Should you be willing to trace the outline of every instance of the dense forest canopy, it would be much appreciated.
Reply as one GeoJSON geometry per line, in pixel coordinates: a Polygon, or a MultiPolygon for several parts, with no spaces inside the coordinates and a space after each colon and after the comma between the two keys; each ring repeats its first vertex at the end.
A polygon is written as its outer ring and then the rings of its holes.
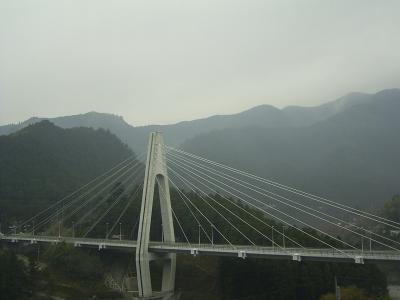
{"type": "Polygon", "coordinates": [[[44,121],[30,126],[8,136],[0,136],[0,219],[11,221],[15,218],[25,217],[46,207],[53,202],[58,200],[130,156],[135,154],[114,135],[103,129],[96,130],[88,128],[61,129],[48,121],[44,121]]]}

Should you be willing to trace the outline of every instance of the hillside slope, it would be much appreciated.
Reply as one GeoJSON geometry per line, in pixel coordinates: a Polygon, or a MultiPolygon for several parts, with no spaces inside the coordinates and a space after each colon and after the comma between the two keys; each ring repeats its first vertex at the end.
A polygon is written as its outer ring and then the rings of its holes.
{"type": "Polygon", "coordinates": [[[15,216],[45,207],[48,203],[59,199],[133,154],[131,150],[114,135],[102,129],[98,130],[86,128],[62,129],[45,120],[34,125],[29,126],[13,134],[0,137],[0,217],[15,216]]]}
{"type": "Polygon", "coordinates": [[[353,106],[332,117],[308,127],[290,128],[271,128],[251,127],[223,130],[201,135],[184,143],[183,148],[190,152],[243,169],[252,171],[264,177],[273,179],[284,184],[296,186],[311,192],[326,196],[338,201],[359,205],[365,208],[380,206],[384,201],[400,191],[400,141],[399,137],[400,127],[398,116],[400,109],[400,93],[393,91],[385,91],[375,95],[372,101],[353,106]]]}

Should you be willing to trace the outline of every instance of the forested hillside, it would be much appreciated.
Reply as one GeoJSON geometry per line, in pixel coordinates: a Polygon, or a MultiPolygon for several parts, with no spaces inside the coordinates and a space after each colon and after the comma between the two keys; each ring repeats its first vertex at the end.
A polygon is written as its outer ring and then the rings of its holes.
{"type": "MultiPolygon", "coordinates": [[[[359,265],[351,263],[301,262],[284,260],[246,259],[223,257],[178,255],[176,289],[181,295],[181,300],[219,300],[246,299],[263,300],[268,299],[285,300],[289,299],[304,300],[318,300],[320,296],[333,290],[335,276],[339,277],[341,286],[357,286],[372,299],[386,299],[386,276],[373,264],[359,265]]],[[[2,263],[4,281],[15,280],[15,275],[30,283],[17,294],[30,293],[36,294],[41,293],[53,297],[60,297],[64,299],[121,299],[118,293],[105,288],[103,281],[105,275],[118,273],[122,276],[135,268],[134,253],[82,248],[60,243],[55,245],[43,245],[35,244],[14,249],[19,253],[30,258],[31,264],[37,259],[38,247],[40,247],[42,265],[47,266],[44,270],[30,272],[18,270],[19,275],[12,271],[10,264],[2,263]]],[[[183,193],[171,188],[172,205],[180,220],[180,225],[174,224],[177,241],[185,243],[187,238],[196,246],[198,235],[197,226],[193,226],[193,218],[181,200],[181,196],[185,195],[211,219],[215,221],[215,227],[224,232],[229,232],[229,240],[235,244],[244,244],[248,243],[239,232],[234,230],[222,219],[216,217],[215,212],[195,193],[183,193]],[[181,228],[185,229],[185,237],[181,228]]],[[[246,219],[248,216],[231,203],[217,195],[212,195],[217,201],[269,235],[271,231],[269,227],[282,228],[282,224],[264,218],[268,226],[262,226],[254,219],[246,219]]],[[[289,239],[296,240],[305,246],[317,248],[325,246],[293,227],[286,230],[286,247],[293,246],[289,239]]],[[[161,240],[161,218],[159,212],[159,196],[156,191],[153,212],[151,240],[161,240]]],[[[226,217],[241,231],[258,244],[268,245],[269,241],[244,224],[238,221],[231,215],[226,217]]],[[[140,191],[129,210],[122,221],[124,225],[123,232],[130,232],[125,226],[134,223],[140,209],[140,191]]],[[[123,205],[112,211],[91,236],[104,237],[106,221],[112,224],[123,205]]],[[[161,266],[156,260],[152,269],[155,287],[159,285],[161,266]]],[[[304,230],[335,246],[341,244],[306,227],[304,230]]],[[[214,243],[226,243],[223,237],[215,232],[214,243]]],[[[282,247],[282,241],[276,231],[276,243],[282,247]]],[[[0,286],[0,291],[11,293],[9,289],[0,286]]],[[[252,213],[263,219],[261,214],[247,208],[252,213]]],[[[5,258],[0,249],[0,262],[5,258]]],[[[202,241],[207,241],[207,237],[202,233],[202,241]]],[[[204,229],[209,232],[209,227],[204,229]]]]}
{"type": "Polygon", "coordinates": [[[68,194],[133,154],[133,152],[114,135],[102,129],[96,130],[88,128],[61,129],[48,121],[44,121],[30,126],[8,136],[0,136],[0,213],[1,219],[10,221],[21,216],[25,216],[44,207],[68,194]]]}
{"type": "Polygon", "coordinates": [[[399,158],[400,146],[398,114],[400,110],[400,92],[388,91],[375,95],[374,100],[353,106],[330,118],[307,127],[291,128],[263,128],[256,126],[237,129],[227,129],[201,135],[184,143],[183,148],[187,151],[269,178],[287,185],[298,187],[307,191],[325,196],[337,201],[366,208],[376,208],[381,206],[386,199],[399,192],[400,172],[400,162],[399,158]]]}
{"type": "MultiPolygon", "coordinates": [[[[113,135],[106,131],[82,128],[64,130],[44,121],[26,128],[11,135],[0,138],[1,159],[0,204],[2,212],[2,221],[30,217],[33,213],[47,206],[129,156],[133,153],[113,135]]],[[[192,300],[197,299],[282,299],[317,300],[319,296],[332,290],[334,275],[342,276],[342,285],[356,284],[375,297],[385,296],[386,292],[386,278],[374,265],[366,265],[319,263],[303,263],[283,261],[247,260],[228,258],[215,258],[179,256],[177,274],[177,290],[182,292],[182,299],[192,300]]],[[[47,267],[40,271],[33,263],[38,257],[38,245],[25,246],[14,250],[31,259],[30,269],[21,265],[17,273],[10,271],[11,265],[2,263],[4,281],[11,280],[29,281],[29,285],[19,291],[20,296],[41,293],[66,299],[88,298],[97,295],[110,295],[103,283],[103,278],[119,264],[125,267],[134,264],[131,254],[116,253],[107,251],[86,250],[60,244],[55,246],[41,246],[42,260],[47,267]]],[[[216,228],[229,233],[230,243],[245,244],[249,242],[237,231],[233,231],[228,222],[220,217],[195,193],[188,193],[171,188],[172,205],[189,240],[195,245],[198,237],[198,229],[193,218],[182,201],[182,193],[214,221],[216,228]]],[[[141,189],[134,196],[133,203],[121,220],[123,237],[136,238],[135,224],[139,214],[141,189]]],[[[255,219],[248,219],[247,213],[226,199],[217,194],[211,197],[267,234],[271,234],[270,226],[282,228],[283,224],[266,219],[264,225],[255,219]]],[[[92,230],[91,237],[104,237],[108,224],[113,224],[125,204],[121,202],[92,230]]],[[[293,239],[308,247],[323,247],[324,245],[306,235],[295,228],[286,229],[286,246],[294,246],[288,239],[293,239]]],[[[247,224],[238,222],[233,215],[226,217],[252,240],[261,245],[269,245],[269,240],[251,229],[247,224]]],[[[156,191],[151,234],[153,240],[161,240],[161,225],[158,196],[156,191]]],[[[303,229],[336,246],[341,243],[307,228],[303,229]]],[[[176,241],[186,242],[186,238],[179,226],[175,222],[176,241]]],[[[84,223],[74,232],[78,236],[86,231],[88,224],[84,223]]],[[[227,243],[221,235],[215,232],[214,243],[227,243]]],[[[69,230],[70,222],[65,222],[62,232],[68,235],[73,234],[69,230]]],[[[260,218],[265,218],[261,213],[253,211],[248,207],[241,207],[260,218]]],[[[0,251],[0,261],[15,256],[0,251]]],[[[0,288],[5,293],[12,293],[7,287],[0,288]]],[[[283,243],[278,234],[277,243],[283,243]]],[[[202,242],[207,237],[201,234],[202,242]]],[[[211,230],[205,223],[205,230],[211,230]]]]}
{"type": "MultiPolygon", "coordinates": [[[[398,132],[400,132],[398,118],[400,99],[400,89],[382,90],[375,94],[352,93],[334,101],[314,107],[305,107],[293,106],[280,109],[267,105],[262,105],[233,115],[218,115],[207,118],[167,125],[131,126],[118,116],[93,112],[79,115],[61,117],[50,119],[58,126],[65,128],[81,127],[104,128],[108,129],[139,154],[146,151],[148,136],[151,131],[162,131],[168,145],[178,147],[183,146],[188,151],[256,173],[339,201],[358,205],[363,208],[377,208],[387,199],[399,192],[399,145],[398,132]]],[[[32,118],[19,124],[0,126],[0,135],[13,132],[32,123],[39,122],[42,118],[32,118]]]]}

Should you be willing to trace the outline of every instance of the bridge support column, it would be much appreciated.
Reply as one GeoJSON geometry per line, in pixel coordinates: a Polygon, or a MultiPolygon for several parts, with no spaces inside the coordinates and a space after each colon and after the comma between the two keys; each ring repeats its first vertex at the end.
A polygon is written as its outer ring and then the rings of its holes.
{"type": "Polygon", "coordinates": [[[176,254],[171,253],[162,259],[163,263],[162,284],[160,292],[154,292],[152,288],[150,269],[150,260],[153,259],[148,251],[149,245],[152,212],[153,204],[154,191],[157,181],[159,190],[162,226],[164,242],[175,242],[175,238],[170,197],[169,188],[169,183],[165,155],[165,147],[162,135],[158,132],[152,132],[150,136],[146,166],[140,217],[139,222],[138,235],[136,253],[136,268],[138,284],[138,293],[139,298],[152,298],[158,295],[162,298],[162,295],[169,296],[174,293],[175,284],[176,254]]]}

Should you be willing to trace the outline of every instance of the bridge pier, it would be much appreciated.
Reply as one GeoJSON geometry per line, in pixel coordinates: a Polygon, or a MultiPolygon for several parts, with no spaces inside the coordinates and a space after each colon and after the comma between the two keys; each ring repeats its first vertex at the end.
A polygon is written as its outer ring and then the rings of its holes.
{"type": "Polygon", "coordinates": [[[175,287],[176,254],[171,253],[164,257],[160,258],[163,262],[162,280],[160,292],[154,292],[152,286],[150,268],[150,261],[159,258],[149,254],[149,244],[154,191],[157,182],[159,191],[163,236],[165,242],[175,243],[175,238],[169,188],[169,183],[165,155],[165,147],[162,135],[158,132],[152,132],[150,136],[148,150],[141,208],[139,223],[136,253],[136,267],[138,286],[138,299],[172,299],[175,287]]]}

